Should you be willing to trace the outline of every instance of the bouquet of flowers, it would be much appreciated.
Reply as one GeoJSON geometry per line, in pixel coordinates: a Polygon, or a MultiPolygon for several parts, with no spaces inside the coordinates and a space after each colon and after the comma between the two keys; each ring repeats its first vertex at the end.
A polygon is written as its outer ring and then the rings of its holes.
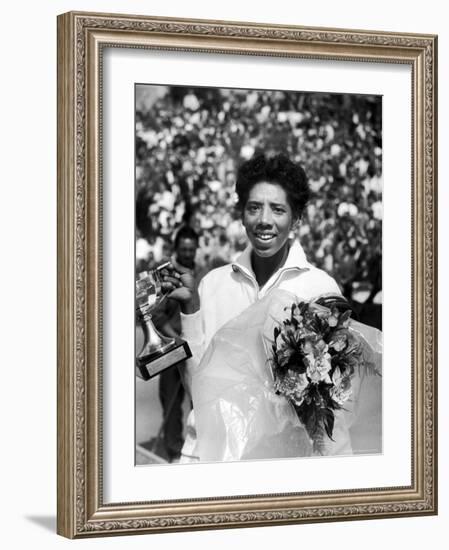
{"type": "Polygon", "coordinates": [[[351,399],[353,378],[357,369],[363,369],[369,374],[381,375],[370,362],[364,360],[363,344],[350,329],[350,309],[337,307],[338,302],[333,302],[327,307],[315,302],[296,302],[285,309],[291,313],[281,324],[275,327],[271,361],[274,378],[274,387],[276,394],[284,396],[290,401],[313,443],[314,451],[322,455],[325,447],[325,437],[332,439],[336,411],[344,408],[344,403],[351,399]]]}

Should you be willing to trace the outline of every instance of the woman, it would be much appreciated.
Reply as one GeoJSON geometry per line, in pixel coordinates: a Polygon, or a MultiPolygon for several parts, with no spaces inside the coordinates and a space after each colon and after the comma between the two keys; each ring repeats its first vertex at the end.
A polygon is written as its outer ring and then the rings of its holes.
{"type": "MultiPolygon", "coordinates": [[[[238,460],[246,458],[279,458],[285,456],[306,456],[312,453],[310,441],[288,402],[274,395],[271,375],[261,334],[267,330],[265,320],[274,310],[279,314],[289,298],[308,300],[327,294],[340,295],[339,287],[329,275],[309,263],[293,231],[298,225],[309,196],[307,179],[303,168],[282,154],[270,158],[260,155],[244,163],[238,172],[236,184],[238,205],[250,244],[235,262],[213,270],[204,277],[196,291],[189,275],[180,275],[181,285],[170,294],[181,302],[183,337],[189,342],[193,355],[189,369],[196,433],[189,432],[182,454],[202,460],[238,460]]],[[[348,429],[342,416],[341,422],[335,421],[338,440],[328,454],[352,453],[348,429]]]]}

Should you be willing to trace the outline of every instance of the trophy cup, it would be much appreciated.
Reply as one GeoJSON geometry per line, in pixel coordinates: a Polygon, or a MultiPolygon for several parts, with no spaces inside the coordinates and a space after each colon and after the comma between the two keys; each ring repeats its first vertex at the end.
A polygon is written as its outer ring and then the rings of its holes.
{"type": "Polygon", "coordinates": [[[136,365],[138,369],[138,375],[146,381],[166,369],[190,357],[191,353],[188,344],[180,339],[170,338],[163,335],[158,332],[153,323],[151,314],[156,307],[167,296],[162,293],[159,269],[141,272],[136,282],[136,304],[142,316],[142,326],[144,333],[144,343],[143,347],[136,357],[136,365]]]}

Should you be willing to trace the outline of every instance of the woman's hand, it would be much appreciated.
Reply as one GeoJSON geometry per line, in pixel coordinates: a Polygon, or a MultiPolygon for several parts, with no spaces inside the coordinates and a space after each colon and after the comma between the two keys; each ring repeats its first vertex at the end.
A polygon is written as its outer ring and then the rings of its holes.
{"type": "Polygon", "coordinates": [[[196,312],[199,308],[199,298],[194,277],[191,271],[187,269],[185,270],[175,269],[171,264],[160,271],[161,282],[161,286],[164,293],[168,293],[168,297],[176,300],[180,305],[182,313],[190,314],[196,312]]]}

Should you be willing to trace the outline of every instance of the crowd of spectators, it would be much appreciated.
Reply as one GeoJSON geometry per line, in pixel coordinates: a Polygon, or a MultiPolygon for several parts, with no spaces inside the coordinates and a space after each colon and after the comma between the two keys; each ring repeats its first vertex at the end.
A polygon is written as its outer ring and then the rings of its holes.
{"type": "Polygon", "coordinates": [[[201,236],[197,260],[201,267],[207,270],[234,259],[246,245],[246,236],[235,208],[234,179],[238,165],[261,150],[267,154],[282,152],[302,164],[308,176],[312,195],[298,230],[298,235],[310,261],[333,276],[349,298],[356,289],[365,288],[372,299],[381,290],[382,234],[382,148],[381,97],[368,95],[202,88],[139,86],[136,92],[136,198],[137,260],[140,265],[158,263],[171,254],[171,243],[177,228],[184,224],[192,226],[201,236]]]}

